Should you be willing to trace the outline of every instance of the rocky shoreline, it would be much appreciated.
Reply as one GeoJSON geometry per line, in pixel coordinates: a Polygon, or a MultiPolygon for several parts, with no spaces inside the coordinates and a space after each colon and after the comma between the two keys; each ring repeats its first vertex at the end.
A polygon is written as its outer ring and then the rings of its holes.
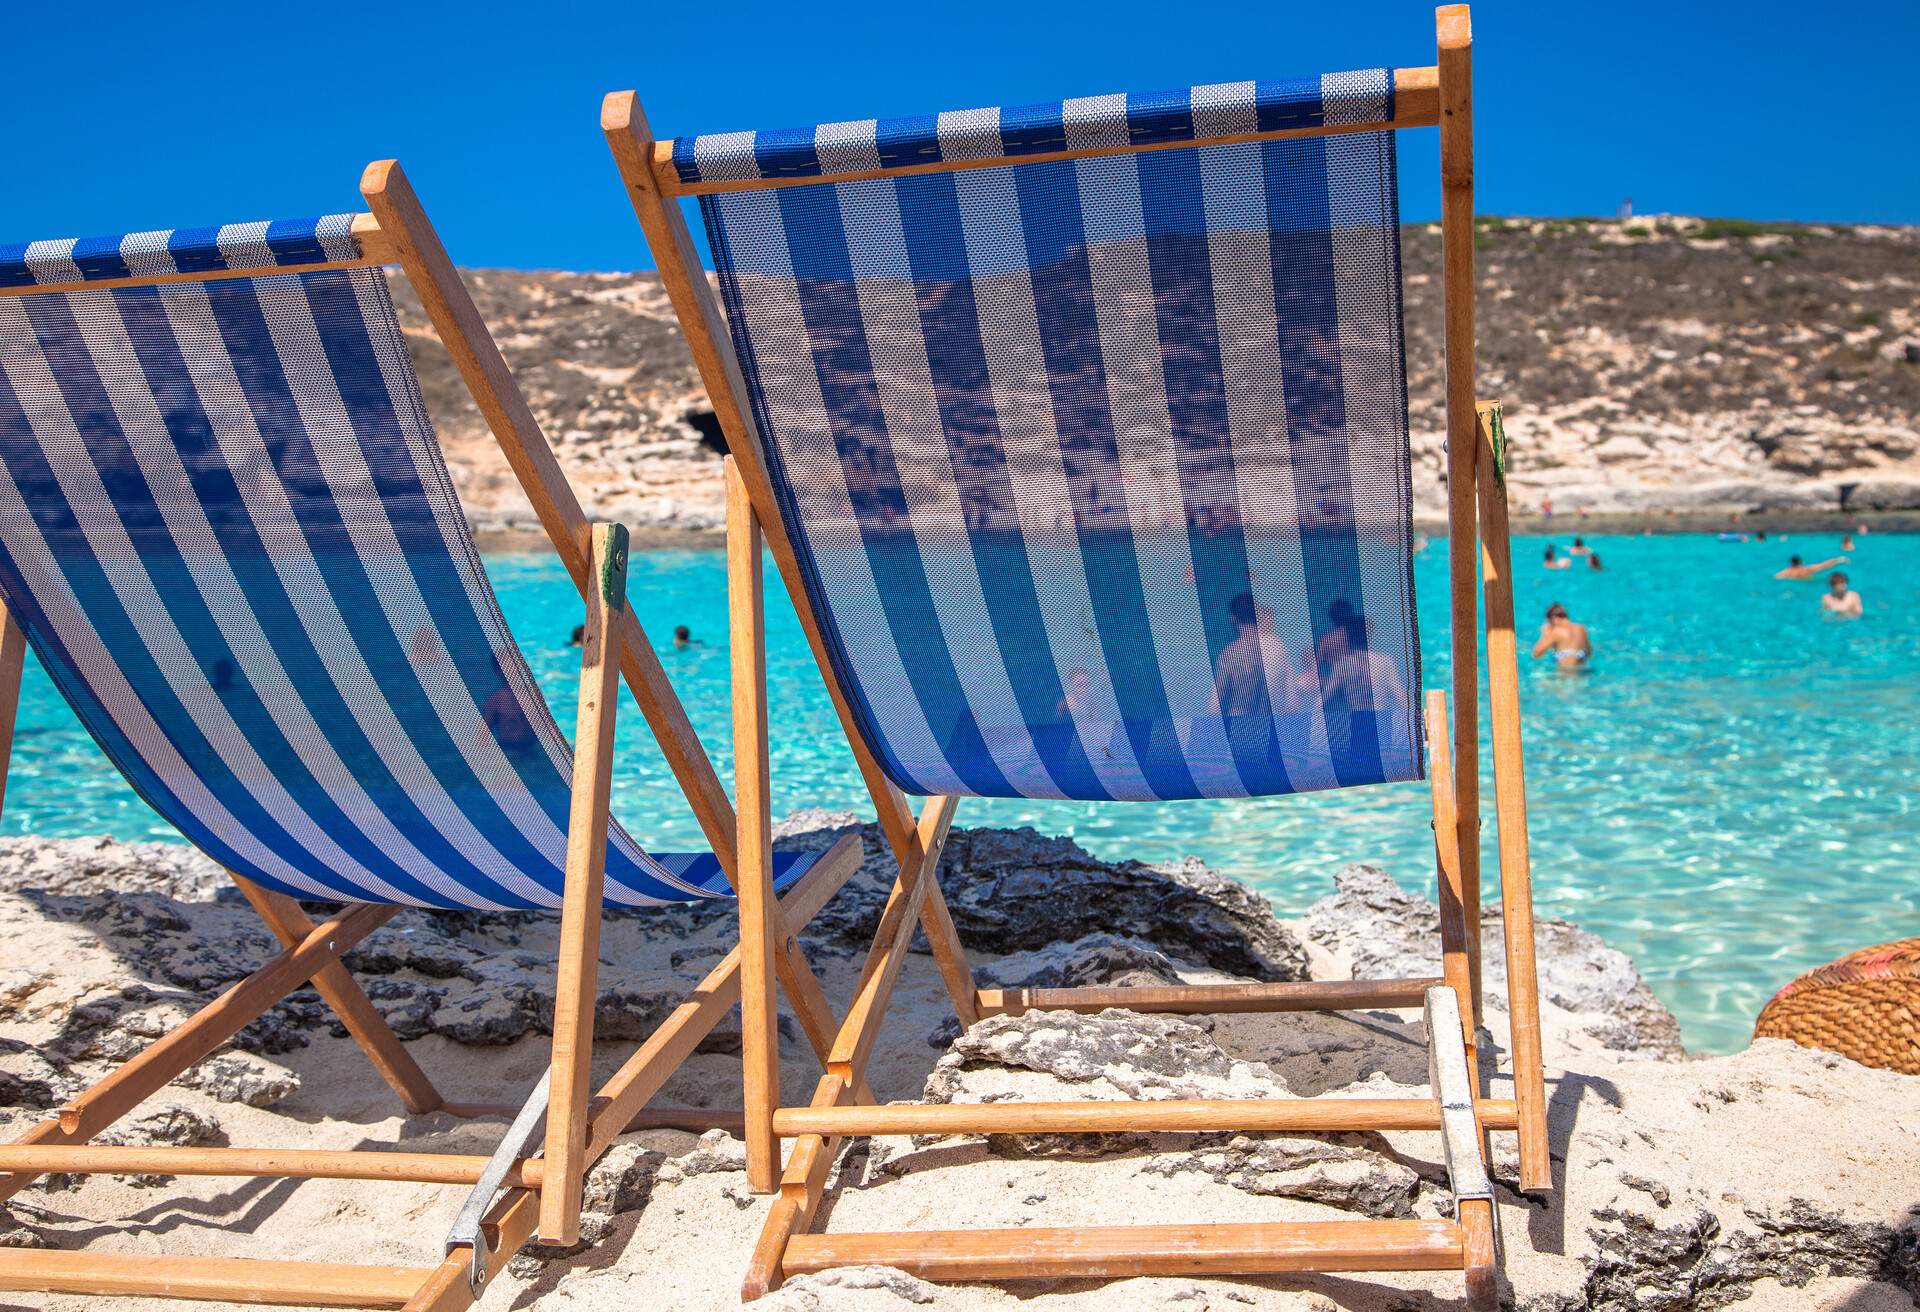
{"type": "MultiPolygon", "coordinates": [[[[1510,1305],[1525,1312],[1686,1312],[1731,1306],[1876,1312],[1920,1304],[1920,1082],[1772,1040],[1726,1058],[1688,1059],[1673,1021],[1623,954],[1570,923],[1544,921],[1540,941],[1556,1193],[1545,1201],[1517,1195],[1509,1135],[1495,1137],[1510,1305]]],[[[984,982],[1018,986],[1433,974],[1438,967],[1427,873],[1348,867],[1330,894],[1292,922],[1194,860],[1164,868],[1096,860],[1071,842],[1026,831],[958,830],[942,869],[955,921],[984,982]]],[[[210,863],[184,847],[95,840],[0,839],[0,1136],[23,1127],[224,988],[272,950],[268,934],[210,863]]],[[[1443,1215],[1445,1174],[1434,1135],[1143,1135],[874,1140],[842,1155],[826,1222],[832,1229],[1443,1215]]],[[[928,958],[917,956],[902,978],[870,1079],[882,1101],[1414,1094],[1427,1080],[1418,1020],[1402,1013],[1174,1018],[1119,1011],[992,1018],[960,1034],[928,958]]],[[[393,1262],[431,1262],[461,1191],[400,1184],[199,1180],[46,1180],[0,1211],[0,1244],[393,1262]]],[[[738,1140],[660,1130],[626,1136],[595,1171],[588,1193],[590,1250],[523,1255],[481,1307],[708,1309],[729,1306],[766,1202],[747,1192],[738,1140]]],[[[552,1014],[554,917],[404,911],[347,958],[375,1003],[451,1097],[516,1102],[543,1069],[552,1014]]],[[[403,1115],[315,994],[299,993],[110,1133],[117,1143],[378,1146],[485,1153],[501,1124],[403,1115]]],[[[1458,1307],[1456,1282],[1415,1274],[1247,1280],[1150,1279],[1018,1287],[937,1287],[880,1268],[800,1278],[761,1305],[770,1309],[1016,1308],[1345,1309],[1391,1312],[1458,1307]]],[[[608,1074],[730,945],[727,907],[611,913],[604,933],[595,1074],[608,1074]]],[[[869,825],[866,867],[801,937],[834,998],[847,996],[884,897],[888,863],[869,825]]],[[[675,1106],[738,1106],[737,1028],[725,1021],[662,1094],[675,1106]]],[[[1487,1052],[1505,1057],[1497,918],[1489,927],[1487,1052]]],[[[821,847],[854,819],[811,812],[780,826],[782,846],[821,847]]],[[[788,1099],[800,1100],[816,1072],[790,1026],[783,1073],[788,1099]]],[[[160,1308],[162,1303],[54,1298],[34,1306],[160,1308]]]]}
{"type": "MultiPolygon", "coordinates": [[[[1536,513],[1514,513],[1509,524],[1514,537],[1625,534],[1700,534],[1736,530],[1752,533],[1850,533],[1864,526],[1872,533],[1920,533],[1920,511],[1881,511],[1859,512],[1755,509],[1734,503],[1716,509],[1679,512],[1629,511],[1543,517],[1536,513]]],[[[722,550],[726,541],[723,527],[643,526],[632,533],[633,550],[722,550]]],[[[479,529],[475,537],[483,553],[552,552],[544,530],[532,525],[504,527],[498,525],[479,529]]],[[[1443,538],[1448,530],[1444,515],[1427,508],[1415,512],[1413,523],[1416,534],[1443,538]]]]}

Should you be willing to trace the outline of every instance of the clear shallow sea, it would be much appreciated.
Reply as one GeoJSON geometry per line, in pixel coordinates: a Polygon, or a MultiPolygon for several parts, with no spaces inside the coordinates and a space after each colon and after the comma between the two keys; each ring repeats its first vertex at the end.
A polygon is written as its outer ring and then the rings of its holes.
{"type": "MultiPolygon", "coordinates": [[[[1838,552],[1837,536],[1793,534],[1787,542],[1724,544],[1709,536],[1587,536],[1608,569],[1541,570],[1542,538],[1516,541],[1522,640],[1529,641],[1548,602],[1561,600],[1592,629],[1598,654],[1592,672],[1572,677],[1531,665],[1522,676],[1537,901],[1543,913],[1570,918],[1626,950],[1681,1021],[1689,1047],[1722,1051],[1742,1046],[1763,1001],[1792,976],[1854,948],[1920,932],[1920,535],[1863,536],[1848,569],[1868,608],[1863,620],[1835,623],[1818,612],[1823,583],[1772,581],[1790,551],[1815,561],[1838,552]]],[[[968,801],[962,823],[1019,825],[1072,835],[1100,856],[1161,861],[1193,854],[1266,893],[1284,915],[1329,891],[1331,874],[1347,861],[1377,862],[1413,888],[1433,882],[1426,785],[1411,784],[1303,797],[1164,805],[968,801]]],[[[1,832],[176,839],[110,768],[30,658],[1,832]]],[[[725,779],[730,777],[723,561],[718,552],[662,551],[635,556],[631,592],[643,622],[658,640],[684,622],[704,644],[662,655],[725,779]]],[[[867,801],[790,608],[777,596],[769,610],[776,811],[809,805],[865,811],[867,801]]],[[[569,729],[578,654],[566,646],[580,603],[551,557],[496,554],[486,561],[511,624],[569,729]]],[[[614,807],[641,840],[666,849],[701,845],[699,833],[630,701],[624,701],[614,807]]],[[[1428,687],[1448,686],[1444,541],[1437,539],[1415,559],[1428,687]]],[[[1495,866],[1489,799],[1486,865],[1495,866]]]]}

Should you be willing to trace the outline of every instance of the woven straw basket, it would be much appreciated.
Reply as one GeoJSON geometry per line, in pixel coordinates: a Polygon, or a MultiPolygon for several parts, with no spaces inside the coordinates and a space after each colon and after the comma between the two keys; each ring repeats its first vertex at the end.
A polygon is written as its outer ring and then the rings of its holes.
{"type": "Polygon", "coordinates": [[[1755,1037],[1787,1038],[1803,1045],[1833,1051],[1867,1065],[1920,1075],[1920,938],[1911,938],[1863,949],[1800,976],[1779,991],[1763,1009],[1756,1024],[1755,1037]]]}

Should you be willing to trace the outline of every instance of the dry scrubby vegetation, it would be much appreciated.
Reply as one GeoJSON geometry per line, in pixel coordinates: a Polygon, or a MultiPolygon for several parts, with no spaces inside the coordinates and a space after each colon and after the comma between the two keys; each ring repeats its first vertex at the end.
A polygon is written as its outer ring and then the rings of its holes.
{"type": "MultiPolygon", "coordinates": [[[[1839,419],[1912,418],[1920,412],[1920,362],[1907,357],[1920,349],[1916,296],[1920,291],[1920,237],[1909,231],[1658,217],[1631,221],[1479,219],[1475,230],[1482,289],[1480,343],[1484,387],[1502,389],[1524,408],[1603,400],[1651,413],[1706,414],[1747,409],[1762,401],[1784,409],[1810,404],[1839,419]],[[1580,346],[1610,338],[1628,346],[1626,353],[1580,346]]],[[[1409,291],[1410,362],[1416,415],[1438,423],[1439,372],[1419,367],[1438,357],[1438,297],[1409,291]]],[[[1409,274],[1438,275],[1438,230],[1409,230],[1404,256],[1409,274]]]]}
{"type": "MultiPolygon", "coordinates": [[[[1549,491],[1566,506],[1625,509],[1708,504],[1920,506],[1920,230],[1653,216],[1628,220],[1483,218],[1477,224],[1481,392],[1507,400],[1515,442],[1515,489],[1523,505],[1549,491]]],[[[657,281],[651,274],[591,275],[483,270],[466,275],[564,462],[599,509],[640,525],[709,529],[718,523],[719,495],[707,404],[657,281]]],[[[398,291],[427,394],[470,511],[482,524],[524,522],[528,514],[456,377],[403,286],[398,291]]],[[[1405,229],[1409,382],[1418,492],[1436,505],[1441,465],[1439,239],[1437,224],[1405,229]]]]}

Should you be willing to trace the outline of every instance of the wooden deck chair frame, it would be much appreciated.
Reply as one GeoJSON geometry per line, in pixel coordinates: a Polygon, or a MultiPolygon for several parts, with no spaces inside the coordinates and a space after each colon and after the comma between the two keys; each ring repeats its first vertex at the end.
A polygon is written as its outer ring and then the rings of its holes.
{"type": "MultiPolygon", "coordinates": [[[[746,1057],[746,1127],[752,1188],[779,1192],[742,1288],[750,1300],[794,1274],[865,1262],[896,1266],[927,1278],[959,1280],[1406,1268],[1464,1269],[1475,1302],[1493,1298],[1494,1224],[1491,1191],[1461,1185],[1479,1167],[1487,1131],[1518,1130],[1522,1189],[1551,1189],[1539,1029],[1502,437],[1497,403],[1475,401],[1470,19],[1464,4],[1437,10],[1437,65],[1396,70],[1392,120],[1219,138],[1221,142],[1437,125],[1441,133],[1453,714],[1449,752],[1445,693],[1429,693],[1427,718],[1442,925],[1443,976],[1432,979],[1133,988],[978,989],[934,876],[957,799],[933,796],[916,816],[861,737],[804,592],[793,546],[781,521],[739,363],[679,205],[681,197],[1190,146],[1179,142],[923,163],[819,177],[683,182],[673,164],[674,142],[655,139],[633,92],[612,93],[603,103],[602,126],[732,452],[728,499],[735,653],[760,643],[759,535],[765,533],[875,805],[900,870],[858,987],[809,1107],[777,1108],[772,1030],[760,1025],[767,1047],[746,1057]],[[1459,1199],[1454,1220],[827,1235],[809,1233],[839,1141],[847,1135],[1109,1131],[1445,1130],[1459,1199]],[[1436,1055],[1453,1054],[1430,1099],[849,1107],[917,923],[923,925],[960,1021],[1038,1009],[1204,1012],[1427,1007],[1436,1055]],[[1484,1097],[1473,1050],[1480,1005],[1480,805],[1478,793],[1476,551],[1486,601],[1492,738],[1516,1097],[1484,1097]],[[1472,1111],[1467,1134],[1449,1110],[1457,1094],[1472,1111]],[[784,1172],[778,1171],[779,1140],[792,1141],[784,1172]]],[[[771,964],[765,954],[747,961],[743,995],[760,1007],[771,997],[771,964]]],[[[741,877],[765,882],[765,862],[743,840],[741,877]]]]}
{"type": "MultiPolygon", "coordinates": [[[[824,1064],[836,1029],[824,995],[794,937],[860,866],[860,843],[850,835],[823,856],[778,900],[771,896],[765,792],[744,793],[740,819],[625,595],[626,533],[618,525],[590,524],[490,333],[397,162],[369,165],[360,186],[370,210],[352,223],[360,258],[238,274],[219,271],[0,289],[14,295],[398,264],[506,456],[586,604],[550,1072],[525,1107],[448,1102],[413,1059],[342,964],[342,957],[398,911],[397,906],[353,905],[317,926],[294,899],[233,876],[285,950],[48,1118],[0,1148],[0,1203],[46,1172],[387,1180],[475,1186],[465,1239],[451,1238],[438,1265],[407,1267],[0,1248],[0,1289],[456,1312],[471,1305],[494,1274],[530,1239],[575,1243],[585,1172],[622,1132],[648,1125],[702,1130],[741,1119],[725,1109],[647,1109],[646,1104],[741,996],[746,963],[768,964],[824,1064]],[[229,1039],[282,998],[311,982],[411,1114],[521,1115],[493,1158],[432,1152],[93,1147],[90,1140],[229,1039]],[[615,715],[623,675],[725,873],[743,890],[741,921],[762,931],[729,953],[589,1101],[589,1075],[615,715]],[[536,1140],[545,1111],[544,1154],[536,1140]]],[[[11,747],[26,641],[21,627],[0,608],[0,797],[11,747]]],[[[748,1051],[769,1050],[771,991],[748,1009],[748,1051]]],[[[739,721],[758,736],[737,753],[746,762],[766,760],[765,718],[739,721]]]]}

